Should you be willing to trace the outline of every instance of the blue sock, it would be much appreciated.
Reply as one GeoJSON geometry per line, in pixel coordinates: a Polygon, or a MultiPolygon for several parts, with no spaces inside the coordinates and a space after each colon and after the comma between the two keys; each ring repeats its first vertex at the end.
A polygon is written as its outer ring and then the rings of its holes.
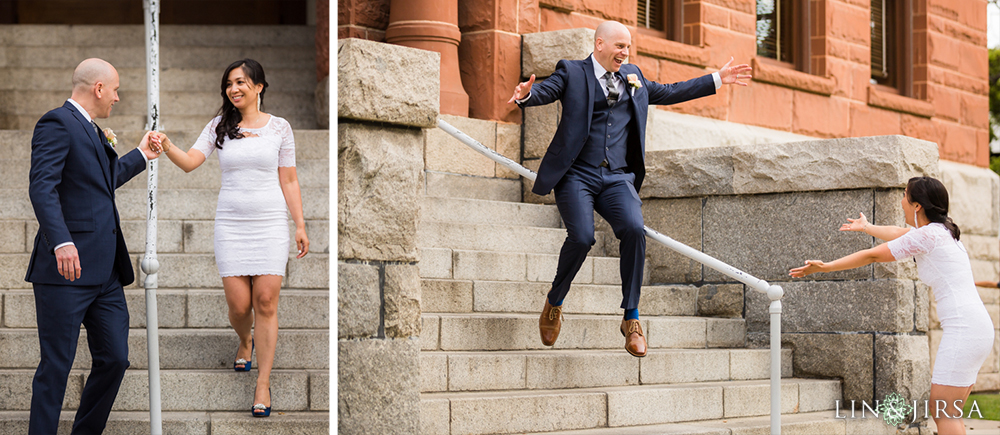
{"type": "Polygon", "coordinates": [[[554,301],[552,296],[548,296],[547,298],[550,305],[554,307],[559,306],[561,306],[563,302],[563,300],[554,301]]]}
{"type": "Polygon", "coordinates": [[[624,318],[625,320],[638,319],[638,309],[626,309],[624,313],[624,318]]]}

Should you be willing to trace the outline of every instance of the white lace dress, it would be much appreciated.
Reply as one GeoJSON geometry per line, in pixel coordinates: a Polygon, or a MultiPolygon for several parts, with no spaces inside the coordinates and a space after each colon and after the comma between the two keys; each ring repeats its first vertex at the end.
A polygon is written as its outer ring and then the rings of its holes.
{"type": "MultiPolygon", "coordinates": [[[[240,130],[251,136],[238,139],[226,139],[218,153],[221,175],[221,188],[219,193],[214,232],[214,246],[217,266],[221,277],[271,275],[284,276],[289,252],[289,231],[287,206],[279,182],[278,167],[295,167],[294,137],[290,126],[285,119],[272,115],[262,128],[240,130]]],[[[205,128],[193,147],[207,157],[217,150],[215,146],[215,129],[222,117],[215,117],[205,128]]]]}
{"type": "Polygon", "coordinates": [[[903,260],[912,257],[916,259],[919,278],[932,288],[943,333],[935,359],[931,382],[938,385],[968,387],[976,382],[978,372],[991,351],[994,338],[993,324],[976,288],[967,252],[961,242],[955,240],[948,229],[941,223],[932,223],[912,230],[887,244],[895,260],[903,260]]]}

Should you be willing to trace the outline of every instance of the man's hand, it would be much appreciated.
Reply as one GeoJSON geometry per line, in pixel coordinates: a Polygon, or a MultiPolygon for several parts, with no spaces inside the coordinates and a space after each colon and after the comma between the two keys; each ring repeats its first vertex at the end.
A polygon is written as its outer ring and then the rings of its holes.
{"type": "Polygon", "coordinates": [[[519,84],[515,87],[514,93],[512,97],[508,102],[508,104],[513,103],[517,100],[525,98],[530,92],[531,87],[535,80],[535,76],[536,75],[532,74],[527,82],[523,82],[519,84]]]}
{"type": "Polygon", "coordinates": [[[57,269],[60,275],[72,282],[73,281],[81,276],[81,268],[77,248],[73,245],[67,245],[56,250],[55,253],[57,264],[57,269]]]}
{"type": "Polygon", "coordinates": [[[740,80],[744,79],[751,79],[752,77],[749,73],[752,69],[749,65],[745,64],[730,66],[734,59],[731,57],[730,61],[725,64],[719,72],[720,77],[722,84],[736,84],[744,86],[749,84],[740,80]]]}
{"type": "Polygon", "coordinates": [[[155,159],[159,156],[159,152],[152,149],[150,145],[150,136],[152,132],[147,132],[143,137],[138,147],[140,151],[144,153],[147,159],[151,160],[155,159]]]}

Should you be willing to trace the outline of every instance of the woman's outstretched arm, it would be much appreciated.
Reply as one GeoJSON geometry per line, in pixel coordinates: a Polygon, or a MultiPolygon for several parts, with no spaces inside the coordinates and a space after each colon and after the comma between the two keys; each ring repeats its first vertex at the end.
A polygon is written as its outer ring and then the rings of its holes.
{"type": "Polygon", "coordinates": [[[156,133],[154,138],[152,134],[150,142],[154,150],[160,150],[177,166],[188,173],[200,166],[206,160],[206,156],[202,152],[192,148],[185,152],[174,146],[166,135],[162,133],[156,133]]]}
{"type": "Polygon", "coordinates": [[[818,272],[831,272],[856,268],[861,267],[876,262],[889,262],[896,261],[886,244],[882,244],[872,248],[862,250],[828,263],[817,260],[807,260],[804,266],[790,270],[789,275],[796,278],[800,278],[818,272]]]}
{"type": "Polygon", "coordinates": [[[869,235],[885,241],[890,241],[902,236],[908,232],[910,228],[905,228],[891,225],[887,226],[880,226],[870,224],[864,214],[860,213],[859,219],[852,219],[848,218],[849,222],[842,225],[839,231],[854,231],[863,232],[869,235]]]}
{"type": "Polygon", "coordinates": [[[984,281],[976,281],[975,284],[977,287],[992,288],[1000,288],[1000,282],[984,281]]]}

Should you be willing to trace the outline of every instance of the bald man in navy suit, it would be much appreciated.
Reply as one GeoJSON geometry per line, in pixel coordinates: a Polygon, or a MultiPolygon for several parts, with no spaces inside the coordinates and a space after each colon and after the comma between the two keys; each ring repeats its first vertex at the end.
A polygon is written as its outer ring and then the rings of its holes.
{"type": "Polygon", "coordinates": [[[732,59],[718,72],[683,82],[665,85],[646,79],[638,66],[626,63],[631,46],[631,35],[627,28],[618,22],[607,21],[596,28],[593,54],[584,60],[558,62],[556,72],[534,87],[535,75],[517,85],[510,101],[524,107],[548,104],[558,100],[562,102],[562,116],[555,135],[542,159],[532,192],[541,196],[555,190],[556,204],[567,229],[567,237],[561,249],[555,278],[539,320],[541,340],[546,347],[554,345],[561,328],[563,300],[595,240],[593,212],[597,211],[611,226],[620,243],[620,262],[624,316],[620,330],[625,339],[625,350],[635,357],[646,355],[646,341],[638,319],[638,307],[644,267],[645,237],[638,193],[644,178],[644,137],[649,106],[674,104],[714,94],[722,84],[748,85],[742,80],[751,78],[749,65],[730,66],[732,59]]]}
{"type": "Polygon", "coordinates": [[[60,107],[47,112],[37,123],[32,138],[29,196],[39,225],[25,280],[33,284],[40,349],[40,361],[33,380],[28,434],[56,434],[69,373],[74,360],[81,324],[86,327],[92,366],[82,393],[71,434],[94,434],[103,432],[127,366],[129,318],[123,288],[134,281],[134,271],[122,233],[115,198],[116,189],[145,169],[148,160],[158,157],[148,146],[148,132],[143,138],[139,147],[119,157],[94,118],[109,118],[113,105],[118,101],[119,75],[112,65],[100,59],[83,60],[74,71],[72,96],[60,107]]]}

